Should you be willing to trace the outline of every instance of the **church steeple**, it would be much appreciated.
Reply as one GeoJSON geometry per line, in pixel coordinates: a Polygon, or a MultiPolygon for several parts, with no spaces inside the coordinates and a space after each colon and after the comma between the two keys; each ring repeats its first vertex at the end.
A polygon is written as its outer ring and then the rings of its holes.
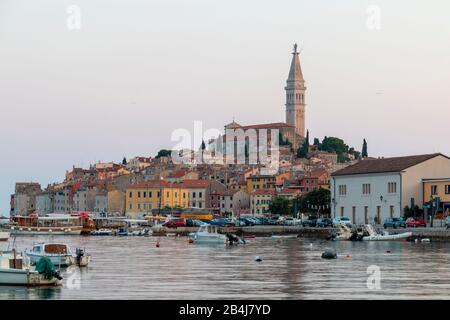
{"type": "Polygon", "coordinates": [[[305,93],[306,89],[300,62],[297,44],[294,44],[294,49],[292,53],[292,59],[286,86],[285,88],[286,92],[286,123],[294,126],[296,133],[303,137],[305,136],[305,93]]]}

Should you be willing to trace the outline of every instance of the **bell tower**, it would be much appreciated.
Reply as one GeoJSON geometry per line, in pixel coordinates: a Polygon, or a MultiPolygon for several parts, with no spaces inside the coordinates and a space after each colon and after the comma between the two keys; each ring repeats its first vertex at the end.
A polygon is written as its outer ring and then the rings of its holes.
{"type": "Polygon", "coordinates": [[[305,93],[306,89],[300,63],[299,54],[297,48],[297,44],[294,44],[294,49],[292,53],[292,59],[286,87],[285,86],[286,96],[286,123],[295,127],[295,131],[299,136],[305,137],[305,93]]]}

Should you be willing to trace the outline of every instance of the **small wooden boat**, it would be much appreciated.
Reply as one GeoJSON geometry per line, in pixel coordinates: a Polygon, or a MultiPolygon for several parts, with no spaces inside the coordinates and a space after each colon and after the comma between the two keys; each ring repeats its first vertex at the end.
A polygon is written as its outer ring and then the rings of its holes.
{"type": "Polygon", "coordinates": [[[43,261],[41,264],[44,268],[41,273],[25,262],[21,254],[17,254],[14,248],[12,251],[6,252],[0,252],[0,285],[12,285],[35,286],[39,286],[60,285],[62,279],[54,269],[54,266],[48,261],[43,261]]]}
{"type": "Polygon", "coordinates": [[[9,232],[0,232],[0,241],[8,241],[10,235],[9,232]]]}

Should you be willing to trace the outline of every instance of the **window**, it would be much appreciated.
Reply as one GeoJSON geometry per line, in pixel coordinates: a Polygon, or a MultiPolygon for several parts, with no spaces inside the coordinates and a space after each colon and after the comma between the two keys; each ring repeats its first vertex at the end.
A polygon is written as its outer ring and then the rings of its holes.
{"type": "Polygon", "coordinates": [[[150,190],[149,194],[149,198],[152,198],[152,192],[150,190]]]}
{"type": "Polygon", "coordinates": [[[129,204],[129,209],[132,210],[132,203],[129,204]]]}
{"type": "Polygon", "coordinates": [[[200,202],[199,204],[199,208],[202,208],[202,203],[200,202]]]}
{"type": "Polygon", "coordinates": [[[143,192],[143,198],[146,198],[147,194],[147,192],[143,192]]]}
{"type": "MultiPolygon", "coordinates": [[[[132,192],[130,192],[129,195],[130,198],[132,198],[132,192]]],[[[58,201],[59,203],[59,200],[58,201]]]]}
{"type": "Polygon", "coordinates": [[[175,198],[177,198],[177,192],[175,192],[175,198]]]}
{"type": "Polygon", "coordinates": [[[364,184],[362,185],[363,189],[363,194],[370,194],[370,184],[364,184]]]}
{"type": "Polygon", "coordinates": [[[202,198],[202,192],[199,192],[199,198],[202,198]]]}
{"type": "Polygon", "coordinates": [[[167,191],[166,196],[169,197],[170,195],[169,191],[168,193],[167,191]]]}
{"type": "Polygon", "coordinates": [[[346,185],[339,185],[338,189],[339,195],[346,195],[347,193],[346,185]]]}
{"type": "Polygon", "coordinates": [[[396,182],[389,182],[388,185],[388,193],[391,193],[392,194],[397,192],[396,187],[397,186],[396,182]]]}
{"type": "Polygon", "coordinates": [[[340,211],[342,217],[343,215],[344,217],[344,207],[341,207],[341,213],[340,211]]]}
{"type": "Polygon", "coordinates": [[[138,192],[138,198],[142,197],[141,196],[141,192],[138,192]]]}
{"type": "Polygon", "coordinates": [[[436,185],[431,185],[431,194],[433,195],[437,195],[438,191],[438,186],[436,185]]]}
{"type": "Polygon", "coordinates": [[[390,208],[390,217],[392,218],[394,215],[394,206],[391,205],[390,208]]]}
{"type": "Polygon", "coordinates": [[[183,195],[183,199],[187,198],[186,197],[186,193],[184,191],[183,195]]]}
{"type": "Polygon", "coordinates": [[[193,198],[196,198],[196,192],[193,192],[192,195],[193,198]]]}
{"type": "Polygon", "coordinates": [[[450,194],[450,185],[445,185],[445,194],[450,194]]]}

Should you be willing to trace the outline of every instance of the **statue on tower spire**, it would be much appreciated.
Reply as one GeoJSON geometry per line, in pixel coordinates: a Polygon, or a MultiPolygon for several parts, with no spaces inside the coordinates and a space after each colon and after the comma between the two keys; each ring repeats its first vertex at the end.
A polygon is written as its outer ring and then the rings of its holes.
{"type": "Polygon", "coordinates": [[[296,42],[294,45],[294,49],[292,50],[294,50],[293,54],[298,54],[297,48],[298,46],[296,42]]]}

